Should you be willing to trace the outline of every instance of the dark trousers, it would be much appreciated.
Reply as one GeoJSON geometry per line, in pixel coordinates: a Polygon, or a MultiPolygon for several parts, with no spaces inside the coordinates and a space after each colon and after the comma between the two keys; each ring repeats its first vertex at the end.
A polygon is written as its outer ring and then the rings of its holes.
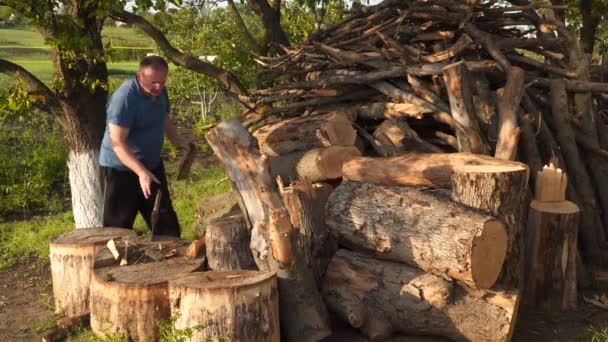
{"type": "Polygon", "coordinates": [[[132,229],[137,213],[140,212],[154,235],[180,236],[180,228],[176,214],[173,208],[168,188],[166,175],[162,161],[158,167],[151,171],[162,184],[153,183],[151,196],[146,200],[141,189],[138,176],[131,171],[123,171],[107,167],[102,167],[102,173],[105,185],[104,196],[103,225],[107,227],[115,227],[132,229]],[[153,227],[151,220],[156,194],[160,189],[161,193],[157,224],[153,227]]]}

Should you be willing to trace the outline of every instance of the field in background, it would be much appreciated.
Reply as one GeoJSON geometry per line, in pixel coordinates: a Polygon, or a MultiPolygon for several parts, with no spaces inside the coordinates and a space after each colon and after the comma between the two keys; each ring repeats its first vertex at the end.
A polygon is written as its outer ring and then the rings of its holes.
{"type": "MultiPolygon", "coordinates": [[[[53,68],[49,47],[40,33],[34,30],[26,28],[16,29],[6,29],[0,29],[0,57],[20,65],[47,84],[51,81],[53,73],[53,68]]],[[[137,67],[137,61],[146,53],[152,51],[153,42],[146,35],[132,28],[126,28],[106,27],[102,32],[104,44],[110,51],[108,58],[108,69],[111,78],[121,79],[133,74],[137,67]]],[[[7,78],[3,74],[0,78],[7,78]]]]}

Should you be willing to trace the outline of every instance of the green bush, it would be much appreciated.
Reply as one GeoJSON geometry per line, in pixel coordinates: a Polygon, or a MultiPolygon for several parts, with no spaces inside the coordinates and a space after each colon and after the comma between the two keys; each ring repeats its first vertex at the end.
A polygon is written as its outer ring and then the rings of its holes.
{"type": "Polygon", "coordinates": [[[52,211],[62,209],[62,203],[67,191],[66,170],[67,147],[58,129],[51,129],[47,132],[40,132],[40,129],[28,128],[13,123],[12,127],[4,127],[0,129],[0,215],[5,216],[9,214],[21,213],[35,209],[43,209],[52,211]]]}

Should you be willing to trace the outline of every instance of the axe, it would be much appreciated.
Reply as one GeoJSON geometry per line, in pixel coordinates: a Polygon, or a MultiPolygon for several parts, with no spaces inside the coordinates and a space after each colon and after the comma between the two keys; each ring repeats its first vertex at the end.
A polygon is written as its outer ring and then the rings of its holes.
{"type": "Polygon", "coordinates": [[[159,185],[156,193],[153,208],[150,219],[152,232],[151,241],[155,241],[157,240],[157,236],[155,234],[158,223],[159,216],[160,204],[162,196],[162,189],[159,185]]]}

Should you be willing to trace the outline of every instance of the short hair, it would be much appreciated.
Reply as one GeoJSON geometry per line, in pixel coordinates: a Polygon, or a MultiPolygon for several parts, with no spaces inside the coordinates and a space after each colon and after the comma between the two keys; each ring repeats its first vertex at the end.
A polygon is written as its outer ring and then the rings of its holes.
{"type": "Polygon", "coordinates": [[[159,56],[154,55],[148,56],[147,56],[140,60],[139,69],[140,70],[146,67],[150,67],[154,69],[159,69],[168,70],[168,64],[165,59],[159,56]]]}

